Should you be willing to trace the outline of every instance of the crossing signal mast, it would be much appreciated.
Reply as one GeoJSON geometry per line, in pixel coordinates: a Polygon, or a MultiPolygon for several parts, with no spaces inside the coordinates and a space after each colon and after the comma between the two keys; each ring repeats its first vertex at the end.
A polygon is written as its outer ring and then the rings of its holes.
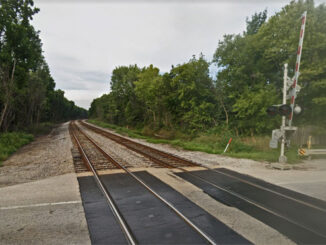
{"type": "Polygon", "coordinates": [[[289,144],[289,140],[286,139],[287,132],[294,132],[298,128],[292,126],[293,117],[294,113],[298,114],[301,112],[301,108],[297,105],[295,105],[295,99],[301,88],[298,84],[299,72],[302,50],[303,41],[306,21],[307,11],[305,11],[301,18],[301,26],[300,35],[295,68],[295,76],[291,79],[287,76],[288,70],[288,64],[284,64],[283,90],[283,100],[282,104],[270,106],[267,110],[267,115],[274,116],[278,114],[282,116],[282,124],[280,129],[273,130],[272,134],[272,138],[270,142],[270,148],[277,148],[278,142],[281,139],[281,151],[279,159],[279,162],[284,163],[287,161],[287,157],[284,155],[285,143],[289,144]],[[288,98],[290,101],[290,105],[285,104],[288,98]],[[289,92],[287,95],[287,90],[289,92]]]}

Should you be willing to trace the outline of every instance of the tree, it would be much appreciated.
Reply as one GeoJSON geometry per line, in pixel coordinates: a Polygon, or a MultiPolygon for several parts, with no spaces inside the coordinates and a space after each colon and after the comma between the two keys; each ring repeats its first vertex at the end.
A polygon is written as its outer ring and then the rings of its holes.
{"type": "Polygon", "coordinates": [[[214,89],[213,81],[209,76],[209,63],[204,58],[202,54],[198,59],[194,56],[189,62],[172,68],[170,72],[171,80],[171,93],[168,100],[169,109],[174,117],[174,122],[182,128],[195,130],[204,129],[215,124],[214,116],[217,104],[212,90],[214,89]]]}
{"type": "Polygon", "coordinates": [[[303,88],[296,101],[305,108],[304,113],[296,118],[296,123],[305,123],[322,125],[326,124],[326,60],[326,10],[325,5],[314,6],[313,1],[307,1],[293,1],[267,20],[267,11],[256,13],[247,21],[247,30],[243,34],[233,35],[225,35],[223,40],[219,42],[213,60],[219,71],[215,82],[209,75],[209,64],[201,54],[198,59],[194,57],[186,63],[171,67],[170,71],[161,75],[158,68],[151,66],[140,69],[134,66],[116,68],[113,73],[111,81],[111,93],[96,100],[92,106],[92,113],[103,116],[113,123],[124,125],[136,125],[140,120],[144,120],[144,124],[157,128],[164,127],[176,127],[188,131],[202,131],[221,124],[227,124],[229,128],[239,131],[245,134],[264,133],[275,127],[279,127],[279,118],[271,119],[265,113],[267,106],[281,103],[283,80],[283,63],[289,63],[289,73],[294,74],[297,49],[302,13],[307,10],[308,14],[299,81],[303,88]]]}
{"type": "Polygon", "coordinates": [[[19,86],[29,69],[35,69],[38,63],[42,60],[41,51],[41,43],[38,34],[30,24],[33,15],[39,11],[38,9],[33,7],[33,1],[29,0],[24,1],[6,0],[1,1],[0,16],[0,63],[1,61],[0,69],[1,89],[0,104],[1,108],[0,121],[0,128],[8,128],[8,125],[12,119],[9,117],[12,113],[12,105],[15,88],[19,86]],[[18,77],[16,80],[15,73],[18,77]]]}
{"type": "Polygon", "coordinates": [[[135,65],[129,67],[125,66],[118,67],[113,70],[111,80],[111,92],[115,102],[115,111],[110,111],[113,115],[113,123],[124,125],[125,123],[129,124],[133,124],[137,122],[143,122],[143,111],[138,99],[135,94],[134,90],[135,86],[134,82],[138,79],[138,76],[141,70],[135,65]]]}
{"type": "Polygon", "coordinates": [[[157,126],[158,120],[158,116],[160,113],[161,109],[164,105],[162,103],[162,97],[161,90],[163,86],[163,82],[162,77],[159,73],[159,69],[154,67],[151,64],[148,68],[143,68],[141,72],[138,76],[138,80],[135,83],[135,93],[136,95],[144,105],[144,110],[146,114],[147,121],[152,122],[157,126]]]}
{"type": "Polygon", "coordinates": [[[299,84],[304,86],[298,96],[297,103],[308,109],[301,115],[296,117],[296,123],[324,124],[326,116],[322,111],[326,109],[323,100],[325,92],[322,81],[325,77],[326,41],[326,31],[325,26],[326,12],[325,5],[314,7],[313,1],[293,1],[279,12],[266,21],[264,12],[254,15],[251,21],[247,21],[247,32],[242,35],[224,35],[224,40],[220,42],[214,56],[214,61],[221,69],[217,78],[228,98],[228,103],[232,108],[230,115],[231,127],[237,127],[246,132],[262,132],[262,129],[243,120],[260,122],[264,125],[266,130],[272,127],[270,118],[261,118],[258,112],[256,120],[252,115],[252,110],[248,109],[240,110],[245,103],[244,96],[249,101],[256,101],[258,94],[265,90],[274,91],[275,96],[269,95],[270,104],[281,104],[283,78],[283,63],[288,63],[290,68],[289,73],[294,75],[294,71],[301,20],[301,16],[304,11],[308,11],[306,30],[300,72],[299,84]]]}
{"type": "Polygon", "coordinates": [[[246,20],[247,25],[246,29],[246,33],[247,35],[251,35],[256,34],[261,26],[265,23],[267,16],[267,10],[265,9],[264,11],[259,13],[255,13],[251,18],[251,20],[250,21],[247,17],[246,20]]]}
{"type": "Polygon", "coordinates": [[[35,8],[32,0],[1,0],[0,7],[0,131],[6,131],[9,129],[23,129],[37,124],[42,120],[60,121],[70,117],[75,117],[76,113],[82,115],[86,115],[86,110],[77,107],[66,99],[60,91],[54,91],[55,84],[53,79],[50,74],[49,68],[42,54],[42,44],[39,36],[39,32],[34,29],[30,22],[39,9],[35,8]],[[56,103],[63,108],[56,108],[56,103]]]}

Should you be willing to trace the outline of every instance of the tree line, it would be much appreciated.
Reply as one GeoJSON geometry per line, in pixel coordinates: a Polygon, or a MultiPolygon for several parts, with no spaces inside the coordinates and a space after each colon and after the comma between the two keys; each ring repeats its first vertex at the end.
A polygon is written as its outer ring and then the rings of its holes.
{"type": "Polygon", "coordinates": [[[271,118],[266,115],[266,110],[268,106],[281,103],[284,62],[289,64],[289,74],[293,77],[301,22],[301,16],[304,11],[308,11],[301,63],[299,82],[302,88],[296,101],[303,109],[302,113],[294,118],[295,124],[326,125],[326,8],[324,4],[316,6],[312,0],[302,1],[293,1],[267,20],[267,10],[257,13],[247,20],[247,29],[241,34],[224,35],[224,39],[219,42],[212,61],[207,61],[204,56],[194,57],[185,63],[173,66],[169,72],[161,73],[158,68],[151,65],[141,68],[136,65],[121,66],[114,69],[111,78],[111,91],[99,98],[93,100],[89,112],[91,117],[100,119],[107,122],[123,126],[139,127],[148,126],[154,129],[165,128],[176,128],[190,132],[204,131],[213,127],[226,127],[233,130],[239,134],[250,134],[270,132],[271,129],[279,127],[280,118],[271,118]],[[209,71],[210,65],[215,65],[218,71],[215,79],[211,77],[209,71]]]}
{"type": "Polygon", "coordinates": [[[30,23],[34,15],[40,11],[34,5],[33,0],[1,0],[0,5],[0,110],[0,131],[19,130],[34,126],[41,122],[58,122],[70,119],[78,118],[87,116],[87,110],[76,106],[73,101],[66,100],[63,90],[56,90],[54,81],[51,76],[49,68],[42,53],[42,45],[39,34],[30,23]]]}

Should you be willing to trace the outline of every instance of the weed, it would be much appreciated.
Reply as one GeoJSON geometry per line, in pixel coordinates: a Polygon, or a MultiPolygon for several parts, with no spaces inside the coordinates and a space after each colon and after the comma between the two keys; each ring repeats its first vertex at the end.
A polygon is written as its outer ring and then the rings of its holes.
{"type": "MultiPolygon", "coordinates": [[[[88,121],[99,126],[112,129],[118,133],[134,138],[141,138],[151,143],[156,143],[169,144],[187,150],[196,151],[200,151],[213,154],[224,154],[231,157],[240,158],[245,158],[262,161],[274,162],[278,162],[279,153],[279,149],[269,149],[269,142],[270,138],[268,136],[240,137],[235,136],[233,132],[230,131],[226,128],[222,129],[216,128],[212,129],[205,133],[199,134],[195,136],[186,135],[181,132],[172,130],[162,129],[155,133],[152,129],[145,127],[141,130],[128,129],[96,120],[93,119],[88,121]],[[232,138],[232,141],[226,153],[223,152],[230,138],[232,138]]],[[[297,154],[297,148],[294,146],[287,150],[286,154],[288,158],[288,163],[296,163],[301,161],[297,154]]]]}
{"type": "Polygon", "coordinates": [[[1,166],[1,162],[8,158],[11,154],[18,150],[21,147],[26,144],[30,142],[34,139],[33,135],[20,132],[12,132],[10,133],[4,133],[0,134],[0,164],[1,166]]]}

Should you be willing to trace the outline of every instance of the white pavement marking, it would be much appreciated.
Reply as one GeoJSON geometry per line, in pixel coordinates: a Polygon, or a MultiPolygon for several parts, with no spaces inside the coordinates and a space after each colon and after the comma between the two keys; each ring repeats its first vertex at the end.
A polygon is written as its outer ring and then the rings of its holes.
{"type": "Polygon", "coordinates": [[[0,210],[8,210],[22,208],[38,207],[47,206],[61,205],[70,204],[77,204],[82,202],[80,201],[67,201],[65,202],[46,203],[43,203],[27,205],[14,206],[4,207],[0,207],[0,210]]]}

